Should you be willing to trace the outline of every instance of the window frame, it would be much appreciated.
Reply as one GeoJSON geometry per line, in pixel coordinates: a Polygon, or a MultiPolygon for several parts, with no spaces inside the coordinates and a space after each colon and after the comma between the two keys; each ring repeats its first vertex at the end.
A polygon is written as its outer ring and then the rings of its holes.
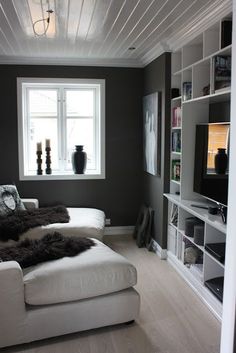
{"type": "MultiPolygon", "coordinates": [[[[91,179],[105,179],[105,79],[83,79],[51,78],[33,78],[17,77],[17,93],[18,127],[18,146],[19,168],[19,180],[58,180],[91,179]],[[26,98],[27,91],[30,87],[35,88],[43,87],[49,89],[58,89],[58,87],[65,92],[65,89],[79,89],[78,84],[83,88],[91,88],[95,90],[96,100],[96,104],[95,108],[96,114],[94,134],[96,134],[96,139],[97,143],[95,147],[96,156],[95,160],[96,166],[96,171],[87,170],[84,174],[73,174],[73,172],[55,173],[48,175],[45,174],[41,175],[29,175],[27,167],[28,159],[28,146],[24,138],[29,130],[27,125],[29,121],[27,117],[26,98]]],[[[58,102],[58,109],[62,110],[61,107],[64,102],[58,102]]],[[[65,114],[63,121],[67,121],[68,117],[65,114]]],[[[66,137],[64,133],[64,143],[66,141],[66,137]]],[[[65,97],[62,98],[65,102],[65,97]]]]}

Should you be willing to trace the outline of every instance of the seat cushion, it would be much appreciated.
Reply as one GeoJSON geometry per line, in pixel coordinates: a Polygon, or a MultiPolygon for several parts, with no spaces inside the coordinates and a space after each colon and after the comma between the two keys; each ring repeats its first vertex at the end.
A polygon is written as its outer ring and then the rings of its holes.
{"type": "Polygon", "coordinates": [[[74,257],[65,257],[61,259],[47,262],[28,268],[23,271],[24,275],[25,303],[33,305],[41,305],[66,302],[88,298],[115,292],[134,286],[137,281],[137,276],[135,267],[127,260],[122,256],[116,253],[98,240],[94,239],[96,245],[88,250],[74,257]]]}
{"type": "MultiPolygon", "coordinates": [[[[32,239],[39,239],[50,232],[56,231],[60,233],[65,236],[92,237],[102,241],[105,227],[105,215],[103,211],[97,209],[91,208],[67,208],[69,213],[70,219],[69,223],[56,223],[44,226],[40,226],[30,229],[19,237],[21,241],[27,238],[32,239]]],[[[10,239],[8,242],[4,242],[0,241],[0,248],[8,246],[13,246],[18,243],[10,239]]]]}

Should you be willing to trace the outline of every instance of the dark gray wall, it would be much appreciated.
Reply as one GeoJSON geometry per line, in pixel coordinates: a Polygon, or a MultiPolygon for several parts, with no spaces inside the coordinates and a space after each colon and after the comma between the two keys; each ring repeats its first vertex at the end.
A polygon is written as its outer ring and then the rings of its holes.
{"type": "Polygon", "coordinates": [[[1,83],[0,90],[1,114],[0,143],[0,183],[15,182],[22,197],[35,197],[39,199],[42,206],[62,203],[68,206],[81,206],[101,208],[105,211],[107,218],[111,218],[113,225],[131,225],[135,224],[139,208],[142,201],[142,110],[143,70],[139,69],[92,67],[37,66],[15,66],[1,65],[0,70],[1,83]],[[19,181],[17,121],[16,77],[49,77],[82,78],[106,79],[106,180],[27,181],[19,181]]]}
{"type": "Polygon", "coordinates": [[[164,250],[167,244],[166,238],[167,230],[167,200],[163,197],[163,193],[169,191],[169,175],[170,167],[169,163],[170,149],[170,108],[171,60],[171,53],[165,53],[144,68],[144,95],[150,94],[156,91],[160,91],[162,94],[162,108],[161,131],[161,176],[154,176],[144,172],[144,199],[145,203],[154,209],[153,237],[164,250]]]}

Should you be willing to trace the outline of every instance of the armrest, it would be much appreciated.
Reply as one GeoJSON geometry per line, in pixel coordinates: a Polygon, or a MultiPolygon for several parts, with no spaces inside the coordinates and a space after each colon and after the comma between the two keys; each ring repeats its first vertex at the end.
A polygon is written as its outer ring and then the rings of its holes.
{"type": "Polygon", "coordinates": [[[22,270],[18,263],[14,261],[8,261],[4,262],[0,262],[0,284],[1,282],[0,289],[0,318],[3,311],[14,310],[18,310],[18,306],[22,306],[24,303],[24,290],[23,275],[22,270]]]}
{"type": "Polygon", "coordinates": [[[5,262],[0,262],[0,319],[0,347],[21,342],[20,338],[24,336],[26,321],[26,312],[24,298],[24,291],[23,274],[21,269],[18,263],[14,261],[9,261],[5,262]]]}
{"type": "Polygon", "coordinates": [[[30,198],[23,198],[21,199],[23,203],[27,210],[28,209],[32,209],[39,208],[39,203],[38,199],[30,198]]]}

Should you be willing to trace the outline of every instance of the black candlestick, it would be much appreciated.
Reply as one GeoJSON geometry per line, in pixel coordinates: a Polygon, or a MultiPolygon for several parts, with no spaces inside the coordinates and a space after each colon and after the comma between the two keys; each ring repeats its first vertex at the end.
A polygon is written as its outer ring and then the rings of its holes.
{"type": "Polygon", "coordinates": [[[36,162],[37,162],[38,169],[37,167],[37,175],[41,175],[43,174],[42,165],[42,160],[41,155],[42,157],[42,151],[37,151],[36,153],[38,158],[37,158],[36,162]]]}
{"type": "Polygon", "coordinates": [[[46,174],[51,174],[52,172],[52,170],[50,166],[51,164],[51,158],[50,153],[51,149],[50,147],[46,147],[45,149],[46,153],[46,168],[45,170],[46,174]]]}

